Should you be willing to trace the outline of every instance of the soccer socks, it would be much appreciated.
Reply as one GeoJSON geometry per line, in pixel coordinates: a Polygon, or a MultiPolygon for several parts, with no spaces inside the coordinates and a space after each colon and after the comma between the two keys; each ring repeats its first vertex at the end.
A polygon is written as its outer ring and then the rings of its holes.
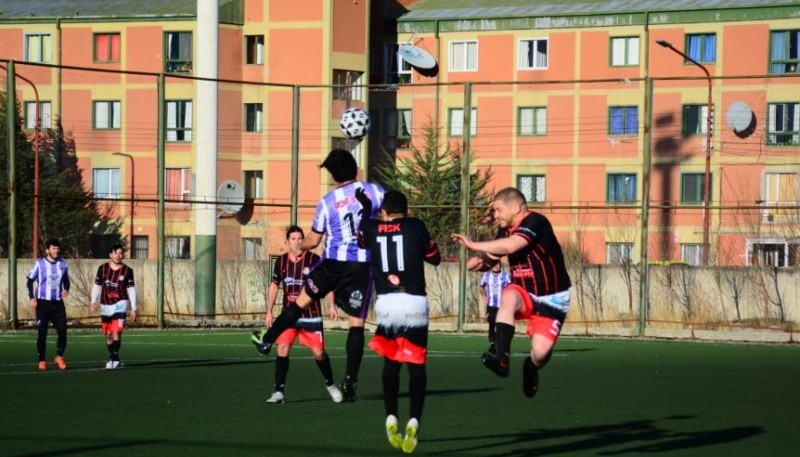
{"type": "Polygon", "coordinates": [[[426,397],[427,376],[425,364],[416,364],[408,363],[409,377],[410,414],[409,412],[409,418],[421,419],[426,397]]]}
{"type": "Polygon", "coordinates": [[[384,402],[385,411],[387,415],[396,417],[398,413],[399,381],[400,372],[402,364],[384,357],[384,365],[382,375],[384,402]]]}
{"type": "Polygon", "coordinates": [[[294,326],[297,322],[302,312],[301,308],[294,303],[292,303],[284,309],[276,319],[263,337],[262,342],[267,344],[271,344],[286,330],[294,326]]]}
{"type": "Polygon", "coordinates": [[[525,358],[523,365],[523,393],[526,397],[531,398],[535,396],[538,391],[539,385],[539,380],[538,373],[539,367],[536,366],[530,356],[525,358]]]}
{"type": "Polygon", "coordinates": [[[498,322],[495,326],[496,341],[495,341],[498,359],[500,363],[508,366],[510,354],[511,343],[515,330],[514,326],[506,323],[498,322]]]}
{"type": "Polygon", "coordinates": [[[110,360],[115,361],[119,361],[119,352],[121,345],[121,341],[117,340],[118,341],[112,341],[111,343],[107,343],[107,348],[110,355],[110,360]]]}
{"type": "Polygon", "coordinates": [[[289,368],[289,358],[285,357],[277,356],[275,362],[275,391],[284,392],[285,384],[289,368]]]}
{"type": "Polygon", "coordinates": [[[323,353],[323,360],[315,360],[318,367],[323,376],[324,380],[326,386],[330,386],[335,384],[333,377],[332,369],[330,359],[327,353],[323,353]]]}
{"type": "Polygon", "coordinates": [[[357,381],[358,375],[364,352],[364,342],[365,340],[363,327],[350,327],[348,334],[346,344],[347,359],[346,366],[345,379],[354,385],[357,381]]]}

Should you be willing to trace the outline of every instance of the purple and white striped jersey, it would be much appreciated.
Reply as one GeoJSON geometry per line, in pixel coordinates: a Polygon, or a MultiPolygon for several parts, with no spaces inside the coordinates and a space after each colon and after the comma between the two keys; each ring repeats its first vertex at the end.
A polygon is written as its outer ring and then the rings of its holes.
{"type": "Polygon", "coordinates": [[[510,275],[502,269],[498,274],[488,271],[484,274],[479,285],[485,289],[487,301],[487,307],[491,307],[495,308],[499,307],[501,292],[511,281],[510,275]]]}
{"type": "Polygon", "coordinates": [[[341,261],[362,262],[370,262],[370,254],[368,250],[359,247],[356,233],[362,217],[360,204],[355,197],[355,190],[363,187],[365,192],[372,202],[372,211],[371,218],[375,218],[379,212],[385,191],[381,186],[367,182],[353,181],[337,188],[323,196],[317,205],[312,228],[314,232],[325,235],[325,243],[321,258],[341,261]]]}
{"type": "Polygon", "coordinates": [[[64,288],[69,289],[69,282],[67,262],[60,258],[53,262],[48,261],[46,258],[39,258],[28,273],[27,278],[31,281],[37,281],[37,286],[35,296],[30,298],[49,300],[62,300],[61,292],[64,288]]]}

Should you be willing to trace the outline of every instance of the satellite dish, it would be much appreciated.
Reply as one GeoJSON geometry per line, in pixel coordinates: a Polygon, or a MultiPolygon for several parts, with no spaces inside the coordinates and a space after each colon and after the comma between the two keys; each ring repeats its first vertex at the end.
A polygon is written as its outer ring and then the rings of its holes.
{"type": "Polygon", "coordinates": [[[402,59],[404,60],[414,67],[422,69],[430,69],[436,66],[436,61],[427,51],[409,44],[399,45],[398,52],[402,59]]]}
{"type": "Polygon", "coordinates": [[[729,127],[736,132],[741,132],[747,130],[753,122],[753,113],[748,104],[741,101],[735,101],[728,109],[726,115],[726,120],[729,127]]]}
{"type": "Polygon", "coordinates": [[[232,180],[228,180],[223,182],[218,190],[218,200],[222,213],[236,213],[242,210],[245,200],[245,195],[243,186],[237,182],[232,180]]]}

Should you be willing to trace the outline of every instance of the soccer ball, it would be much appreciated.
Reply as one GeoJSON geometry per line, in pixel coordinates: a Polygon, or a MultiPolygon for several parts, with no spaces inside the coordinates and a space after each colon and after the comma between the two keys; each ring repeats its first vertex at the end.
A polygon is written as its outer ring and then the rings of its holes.
{"type": "Polygon", "coordinates": [[[359,139],[365,136],[368,132],[370,125],[370,119],[368,114],[360,108],[350,108],[345,110],[340,119],[340,127],[345,136],[352,139],[359,139]]]}

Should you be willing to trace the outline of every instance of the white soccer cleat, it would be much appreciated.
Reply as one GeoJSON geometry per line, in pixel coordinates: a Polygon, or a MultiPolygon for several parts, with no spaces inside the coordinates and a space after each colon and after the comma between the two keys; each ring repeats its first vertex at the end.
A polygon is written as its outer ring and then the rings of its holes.
{"type": "Polygon", "coordinates": [[[285,402],[285,398],[284,393],[279,391],[275,391],[266,401],[266,403],[274,404],[279,403],[283,403],[285,402]]]}
{"type": "Polygon", "coordinates": [[[388,415],[385,424],[387,436],[390,445],[396,449],[400,449],[403,443],[403,438],[398,432],[398,420],[396,416],[392,415],[388,415]]]}
{"type": "Polygon", "coordinates": [[[110,360],[106,362],[105,368],[108,370],[114,370],[120,368],[121,368],[122,365],[120,361],[116,361],[110,360]]]}
{"type": "Polygon", "coordinates": [[[419,424],[417,418],[411,418],[407,423],[405,431],[405,436],[402,442],[402,448],[403,452],[408,454],[413,453],[418,443],[418,439],[417,439],[419,424]]]}
{"type": "Polygon", "coordinates": [[[105,365],[105,369],[109,370],[113,369],[112,363],[113,364],[112,360],[109,359],[106,363],[105,365]]]}
{"type": "Polygon", "coordinates": [[[329,386],[325,386],[331,398],[334,403],[341,403],[343,399],[343,397],[342,393],[338,387],[334,384],[333,384],[329,386]]]}

